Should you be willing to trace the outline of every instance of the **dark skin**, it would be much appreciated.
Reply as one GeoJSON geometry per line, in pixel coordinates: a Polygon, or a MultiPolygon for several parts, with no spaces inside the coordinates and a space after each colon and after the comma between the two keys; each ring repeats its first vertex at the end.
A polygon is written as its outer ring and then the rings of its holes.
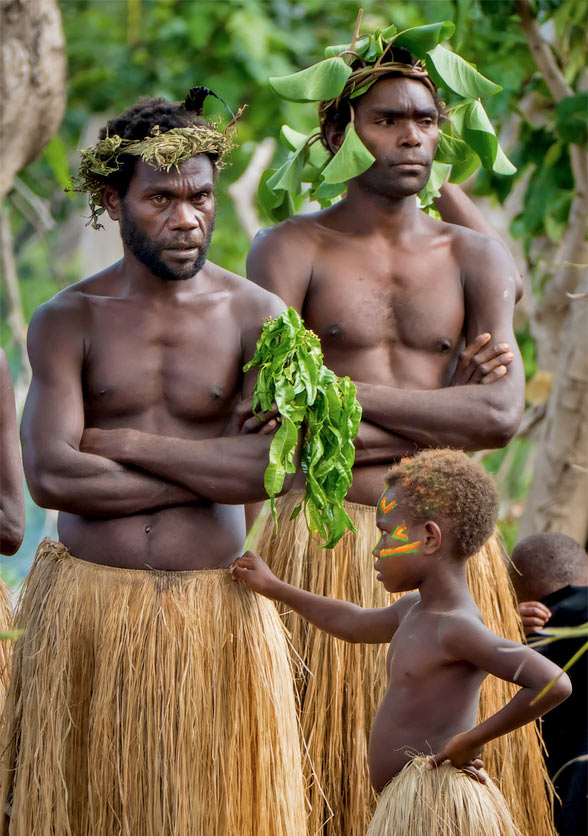
{"type": "MultiPolygon", "coordinates": [[[[348,496],[349,500],[375,505],[387,467],[400,456],[412,455],[423,447],[446,445],[471,450],[503,446],[516,433],[524,405],[524,374],[511,323],[520,281],[513,262],[502,244],[474,230],[435,220],[417,209],[416,195],[426,182],[438,139],[438,117],[432,96],[424,85],[412,79],[386,78],[374,84],[355,106],[355,129],[377,159],[372,168],[349,183],[346,197],[334,206],[314,214],[294,217],[257,235],[246,264],[248,277],[298,310],[321,339],[327,365],[340,375],[349,375],[356,383],[364,414],[358,438],[354,482],[348,496]]],[[[455,220],[465,220],[463,203],[445,196],[445,210],[455,220]]],[[[327,134],[333,150],[339,147],[344,135],[331,127],[327,134]]]]}
{"type": "Polygon", "coordinates": [[[19,448],[13,384],[5,352],[0,348],[0,554],[13,555],[21,545],[24,536],[25,520],[25,511],[22,467],[19,448]]]}
{"type": "Polygon", "coordinates": [[[264,498],[263,479],[275,420],[265,424],[262,431],[236,435],[241,400],[251,396],[255,377],[242,375],[242,366],[252,355],[264,320],[280,313],[284,305],[274,296],[210,262],[194,273],[196,262],[213,224],[215,207],[213,166],[206,155],[195,156],[167,174],[138,161],[124,201],[112,187],[105,189],[104,202],[111,217],[132,226],[147,241],[161,268],[149,268],[124,239],[124,258],[101,273],[64,290],[36,312],[28,332],[33,378],[22,423],[24,462],[31,493],[38,504],[59,510],[58,535],[73,555],[93,562],[124,567],[175,570],[227,567],[240,551],[245,533],[243,503],[264,498]],[[176,277],[163,279],[154,269],[176,277]]]}
{"type": "Polygon", "coordinates": [[[481,754],[485,743],[540,717],[572,693],[569,679],[558,667],[531,649],[494,635],[486,628],[467,588],[465,559],[457,556],[450,527],[443,519],[416,524],[402,511],[402,491],[388,489],[384,495],[386,501],[396,500],[397,506],[386,514],[378,505],[377,524],[382,536],[374,549],[376,576],[389,592],[410,592],[390,607],[368,610],[344,601],[319,596],[278,580],[260,558],[249,551],[231,566],[232,578],[243,581],[262,595],[285,603],[317,627],[345,641],[367,643],[390,643],[387,658],[388,687],[373,723],[368,753],[371,780],[375,789],[380,792],[415,753],[434,753],[429,762],[430,769],[447,760],[485,783],[481,754]],[[522,686],[513,699],[495,714],[476,726],[480,686],[488,673],[522,686]],[[407,523],[408,542],[416,548],[412,553],[383,555],[400,544],[391,534],[402,521],[407,523]],[[561,674],[554,686],[533,704],[541,691],[556,675],[561,674]]]}

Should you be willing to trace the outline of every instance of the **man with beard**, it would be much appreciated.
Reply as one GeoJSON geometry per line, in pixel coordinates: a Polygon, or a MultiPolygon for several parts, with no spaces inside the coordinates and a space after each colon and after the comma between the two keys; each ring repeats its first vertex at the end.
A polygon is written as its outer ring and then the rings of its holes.
{"type": "Polygon", "coordinates": [[[271,294],[205,259],[215,220],[215,177],[231,141],[199,117],[203,98],[196,87],[182,104],[146,98],[106,125],[96,146],[83,152],[78,188],[90,191],[94,222],[101,207],[119,222],[124,248],[123,260],[63,291],[36,311],[28,334],[33,377],[22,428],[25,469],[32,496],[42,506],[58,509],[59,543],[46,540],[39,547],[16,620],[25,631],[17,646],[6,716],[2,787],[8,834],[185,836],[189,834],[303,836],[305,812],[293,687],[285,638],[275,608],[232,584],[228,567],[242,551],[245,528],[243,503],[264,498],[263,480],[274,421],[265,424],[260,432],[232,433],[232,417],[240,400],[250,394],[255,381],[241,370],[252,354],[264,320],[283,311],[283,304],[271,294]],[[110,431],[140,440],[141,459],[128,466],[114,461],[98,443],[110,431]],[[167,455],[157,476],[158,442],[165,435],[175,447],[174,464],[167,455]]]}
{"type": "MultiPolygon", "coordinates": [[[[451,446],[469,451],[504,446],[518,429],[524,403],[524,374],[511,323],[519,279],[511,258],[501,243],[471,229],[440,221],[418,210],[416,195],[427,184],[444,112],[436,90],[424,69],[403,49],[378,60],[378,80],[357,96],[363,77],[374,69],[356,62],[340,97],[319,107],[322,139],[332,155],[342,146],[349,121],[376,161],[366,172],[348,181],[347,193],[339,203],[316,213],[296,216],[258,234],[247,261],[248,277],[295,308],[321,339],[326,364],[340,375],[348,375],[355,382],[363,413],[347,510],[357,526],[358,536],[346,535],[331,553],[319,551],[299,520],[291,521],[291,511],[299,499],[295,490],[278,502],[279,524],[277,534],[269,518],[259,527],[254,547],[280,579],[326,597],[342,598],[366,608],[386,606],[390,599],[377,585],[369,555],[377,536],[372,517],[390,465],[427,447],[451,446]]],[[[310,673],[299,680],[301,722],[317,781],[309,776],[313,833],[326,821],[324,836],[365,834],[372,801],[367,773],[367,734],[385,685],[379,647],[365,649],[324,635],[289,611],[284,616],[295,647],[310,673]]],[[[549,833],[540,750],[533,725],[487,747],[488,771],[502,777],[502,788],[523,832],[549,833]]],[[[506,571],[496,537],[467,566],[470,589],[490,630],[520,641],[520,627],[506,571]]],[[[512,698],[511,686],[495,679],[483,686],[480,706],[485,717],[512,698]]],[[[455,219],[465,217],[448,192],[441,207],[455,219]]],[[[301,473],[294,488],[304,487],[301,473]]]]}

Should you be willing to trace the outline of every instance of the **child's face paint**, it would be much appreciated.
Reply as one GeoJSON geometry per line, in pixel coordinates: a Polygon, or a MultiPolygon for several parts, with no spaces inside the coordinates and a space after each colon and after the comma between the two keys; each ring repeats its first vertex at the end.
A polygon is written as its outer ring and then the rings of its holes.
{"type": "Polygon", "coordinates": [[[423,544],[421,540],[417,540],[400,546],[381,549],[378,556],[380,558],[387,557],[398,554],[408,554],[417,552],[423,544]]]}
{"type": "Polygon", "coordinates": [[[379,558],[401,555],[417,553],[424,542],[418,540],[409,542],[408,526],[406,520],[396,522],[394,516],[401,518],[401,510],[398,506],[397,500],[387,497],[385,492],[379,502],[379,510],[384,515],[384,519],[380,518],[379,526],[384,532],[371,552],[379,558]],[[399,541],[398,545],[388,546],[381,548],[387,540],[394,540],[399,541]],[[389,515],[393,519],[388,519],[389,515]]]}
{"type": "Polygon", "coordinates": [[[386,500],[386,496],[385,494],[381,496],[381,501],[380,505],[382,512],[386,515],[392,510],[397,507],[397,501],[393,499],[388,502],[386,500]]]}

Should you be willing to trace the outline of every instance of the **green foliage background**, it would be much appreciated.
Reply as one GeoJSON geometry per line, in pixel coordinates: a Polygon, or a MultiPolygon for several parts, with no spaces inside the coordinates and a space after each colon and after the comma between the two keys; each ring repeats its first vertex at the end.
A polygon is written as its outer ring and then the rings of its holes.
{"type": "MultiPolygon", "coordinates": [[[[20,174],[21,181],[46,205],[57,224],[44,234],[12,192],[5,204],[12,225],[24,314],[28,320],[35,308],[63,286],[82,277],[65,233],[72,215],[88,214],[83,198],[63,191],[77,165],[81,132],[90,117],[103,114],[105,120],[143,95],[182,99],[193,84],[207,84],[234,108],[248,104],[238,130],[238,147],[219,183],[219,212],[210,258],[242,274],[249,243],[236,217],[226,187],[242,174],[257,142],[269,135],[277,139],[283,122],[307,132],[316,124],[314,106],[289,103],[278,98],[267,84],[268,77],[288,74],[320,60],[325,46],[350,40],[359,5],[355,0],[107,0],[62,0],[60,5],[67,44],[69,83],[67,110],[61,128],[41,158],[20,174]]],[[[505,89],[485,102],[498,134],[505,125],[509,132],[505,149],[519,170],[513,178],[481,171],[474,191],[502,203],[521,177],[526,183],[521,207],[510,232],[523,241],[535,295],[540,296],[546,279],[536,244],[557,243],[564,232],[574,189],[567,145],[586,133],[585,117],[588,94],[580,92],[556,106],[536,68],[520,28],[514,0],[364,0],[363,33],[395,23],[400,29],[448,19],[457,25],[451,45],[482,72],[505,89]],[[520,104],[533,93],[534,117],[520,104]]],[[[586,0],[534,0],[534,6],[564,69],[565,77],[575,90],[584,65],[586,0]]],[[[511,504],[524,498],[531,475],[524,466],[530,442],[523,439],[487,457],[488,468],[505,476],[511,504]]],[[[29,503],[27,539],[19,554],[21,563],[29,560],[43,525],[44,513],[29,503]]],[[[16,377],[19,362],[6,318],[6,299],[0,295],[2,338],[16,377]]],[[[534,344],[527,328],[519,336],[528,378],[535,372],[534,344]]],[[[227,117],[218,104],[209,102],[205,115],[227,117]]],[[[272,166],[282,163],[287,152],[280,145],[272,166]]],[[[515,522],[504,522],[507,540],[512,540],[515,522]]],[[[19,560],[10,559],[10,572],[20,573],[19,560]]]]}

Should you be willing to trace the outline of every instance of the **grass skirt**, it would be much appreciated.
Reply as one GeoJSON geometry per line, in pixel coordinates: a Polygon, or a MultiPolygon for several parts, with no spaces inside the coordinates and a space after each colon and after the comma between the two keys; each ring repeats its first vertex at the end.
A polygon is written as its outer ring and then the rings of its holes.
{"type": "MultiPolygon", "coordinates": [[[[0,640],[0,712],[4,704],[10,678],[10,663],[13,645],[12,640],[0,640]]],[[[4,632],[12,629],[12,607],[10,597],[10,592],[3,580],[0,577],[0,632],[4,632]]]]}
{"type": "Polygon", "coordinates": [[[513,822],[504,798],[491,780],[484,785],[446,762],[433,770],[426,769],[427,757],[416,757],[382,790],[373,819],[367,831],[367,836],[521,836],[513,822]]]}
{"type": "Polygon", "coordinates": [[[15,646],[12,680],[4,720],[5,754],[2,807],[11,802],[10,836],[258,836],[305,836],[306,818],[293,685],[283,627],[272,603],[231,580],[228,570],[167,572],[104,567],[71,557],[62,545],[46,540],[40,545],[15,621],[26,630],[15,646]]]}
{"type": "MultiPolygon", "coordinates": [[[[308,768],[307,783],[311,808],[310,836],[363,836],[373,813],[375,797],[370,785],[367,766],[367,742],[374,715],[385,690],[385,645],[351,645],[316,629],[298,616],[280,607],[294,647],[308,670],[302,670],[297,680],[303,734],[314,773],[308,768]]],[[[292,522],[290,516],[301,495],[293,492],[277,500],[280,527],[277,534],[269,513],[258,527],[253,546],[279,578],[318,594],[344,599],[364,607],[384,607],[400,596],[390,595],[376,579],[371,552],[378,538],[374,507],[346,502],[345,506],[357,529],[357,536],[347,532],[333,551],[318,550],[309,536],[302,513],[292,522]]],[[[531,724],[487,745],[484,754],[486,771],[496,776],[517,825],[526,836],[554,836],[550,798],[546,790],[546,775],[537,727],[531,724]]],[[[489,630],[520,642],[523,637],[514,596],[498,540],[494,535],[477,555],[468,560],[468,584],[489,630]]],[[[483,683],[480,705],[480,720],[502,708],[519,689],[492,676],[483,683]]]]}

